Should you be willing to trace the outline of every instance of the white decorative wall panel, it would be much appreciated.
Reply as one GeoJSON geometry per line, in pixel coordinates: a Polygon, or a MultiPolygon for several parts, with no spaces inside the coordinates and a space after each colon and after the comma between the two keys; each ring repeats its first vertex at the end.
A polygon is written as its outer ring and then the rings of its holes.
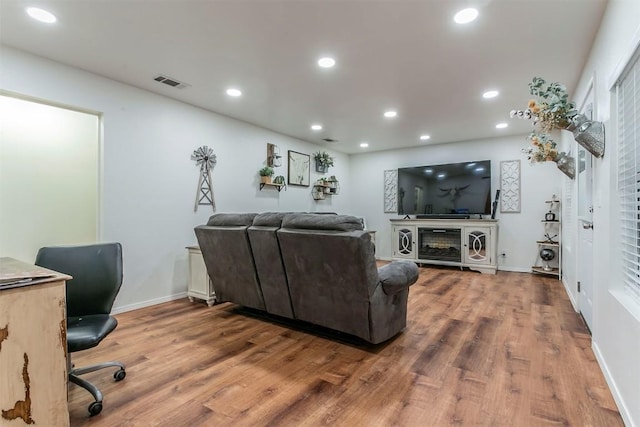
{"type": "Polygon", "coordinates": [[[520,160],[512,160],[508,161],[500,161],[500,184],[501,188],[500,201],[500,209],[501,213],[519,213],[521,209],[521,194],[520,190],[521,186],[520,164],[520,160]]]}
{"type": "Polygon", "coordinates": [[[389,213],[397,213],[397,207],[398,209],[397,201],[398,203],[397,189],[398,177],[397,170],[384,170],[384,212],[389,213]]]}

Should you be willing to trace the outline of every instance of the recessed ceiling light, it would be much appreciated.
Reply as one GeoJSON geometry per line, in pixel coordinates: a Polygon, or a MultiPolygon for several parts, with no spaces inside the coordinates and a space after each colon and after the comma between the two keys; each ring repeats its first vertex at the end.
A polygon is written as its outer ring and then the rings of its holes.
{"type": "Polygon", "coordinates": [[[473,21],[477,18],[478,14],[478,10],[474,8],[467,8],[457,12],[454,16],[454,21],[459,24],[465,24],[469,23],[473,21]]]}
{"type": "Polygon", "coordinates": [[[430,135],[428,135],[424,134],[426,135],[421,135],[419,139],[423,141],[428,140],[430,139],[430,135]]]}
{"type": "Polygon", "coordinates": [[[497,97],[499,94],[500,93],[496,90],[489,90],[482,94],[483,98],[488,99],[497,97]]]}
{"type": "Polygon", "coordinates": [[[384,117],[389,118],[395,118],[397,116],[397,112],[395,111],[387,111],[384,113],[384,117]]]}
{"type": "Polygon", "coordinates": [[[311,124],[311,129],[315,131],[323,130],[322,129],[322,125],[318,124],[313,124],[312,126],[311,124]]]}
{"type": "Polygon", "coordinates": [[[242,95],[242,93],[239,89],[235,88],[230,88],[226,90],[226,94],[232,97],[238,97],[242,95]]]}
{"type": "Polygon", "coordinates": [[[366,142],[362,142],[361,144],[360,142],[360,147],[362,148],[366,148],[370,145],[366,142]]]}
{"type": "Polygon", "coordinates": [[[427,174],[431,174],[433,173],[433,169],[428,168],[424,170],[424,173],[427,174]]]}
{"type": "Polygon", "coordinates": [[[330,57],[323,57],[318,60],[318,65],[323,68],[332,68],[336,63],[335,59],[334,59],[330,57]]]}
{"type": "Polygon", "coordinates": [[[446,174],[444,173],[439,173],[438,175],[437,173],[437,178],[440,178],[441,179],[446,177],[446,174]]]}
{"type": "Polygon", "coordinates": [[[498,129],[503,129],[508,127],[508,124],[503,122],[504,123],[499,123],[494,126],[498,129]]]}
{"type": "Polygon", "coordinates": [[[56,16],[49,12],[45,10],[38,8],[34,7],[30,7],[26,9],[27,14],[34,19],[44,23],[55,23],[57,20],[56,16]]]}

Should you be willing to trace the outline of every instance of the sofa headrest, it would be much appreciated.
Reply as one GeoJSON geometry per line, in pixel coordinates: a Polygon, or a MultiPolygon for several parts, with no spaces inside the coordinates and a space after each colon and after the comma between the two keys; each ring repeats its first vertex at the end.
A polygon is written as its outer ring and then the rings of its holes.
{"type": "Polygon", "coordinates": [[[257,214],[253,213],[219,213],[211,216],[206,224],[209,226],[248,226],[252,225],[254,218],[257,214]]]}
{"type": "Polygon", "coordinates": [[[256,215],[253,221],[253,226],[274,227],[280,227],[285,216],[291,212],[267,212],[256,215]]]}
{"type": "Polygon", "coordinates": [[[291,214],[285,216],[282,223],[282,228],[297,229],[322,230],[339,231],[352,231],[363,230],[362,221],[357,217],[346,215],[328,215],[306,214],[291,214]]]}

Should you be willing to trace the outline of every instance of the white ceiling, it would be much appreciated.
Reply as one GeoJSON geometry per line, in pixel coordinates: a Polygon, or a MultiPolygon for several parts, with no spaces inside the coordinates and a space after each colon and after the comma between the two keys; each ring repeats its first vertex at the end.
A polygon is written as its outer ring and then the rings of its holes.
{"type": "Polygon", "coordinates": [[[432,144],[528,133],[530,122],[508,118],[510,109],[524,108],[529,98],[527,83],[535,76],[565,83],[570,90],[575,86],[604,12],[607,0],[389,0],[385,1],[345,0],[217,0],[1,0],[0,5],[0,42],[14,47],[291,136],[347,153],[364,152],[359,143],[369,141],[369,151],[425,145],[418,137],[426,132],[432,144]],[[45,8],[58,16],[57,24],[43,24],[30,19],[23,10],[28,4],[45,8]],[[480,9],[479,19],[464,27],[453,22],[454,12],[470,4],[480,9]],[[152,81],[160,73],[191,84],[187,89],[177,89],[152,81]],[[315,63],[321,55],[331,55],[338,61],[334,69],[320,69],[315,63]],[[244,96],[230,99],[224,90],[231,85],[241,88],[244,96]],[[487,89],[499,89],[500,97],[486,101],[480,96],[487,89]],[[399,111],[396,119],[385,119],[382,115],[387,108],[399,111]],[[309,130],[312,123],[320,123],[325,127],[320,133],[309,130]],[[497,122],[509,122],[509,129],[494,129],[497,122]],[[340,140],[332,145],[321,141],[326,137],[340,140]]]}

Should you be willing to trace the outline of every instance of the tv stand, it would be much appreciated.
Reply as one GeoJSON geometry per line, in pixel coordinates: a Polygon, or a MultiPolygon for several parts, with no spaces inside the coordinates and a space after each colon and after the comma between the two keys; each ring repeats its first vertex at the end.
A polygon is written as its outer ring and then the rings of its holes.
{"type": "Polygon", "coordinates": [[[495,274],[497,270],[497,248],[498,224],[497,220],[485,219],[461,219],[459,215],[455,218],[405,219],[391,219],[392,259],[399,259],[412,260],[418,263],[444,265],[464,267],[489,274],[495,274]]]}

